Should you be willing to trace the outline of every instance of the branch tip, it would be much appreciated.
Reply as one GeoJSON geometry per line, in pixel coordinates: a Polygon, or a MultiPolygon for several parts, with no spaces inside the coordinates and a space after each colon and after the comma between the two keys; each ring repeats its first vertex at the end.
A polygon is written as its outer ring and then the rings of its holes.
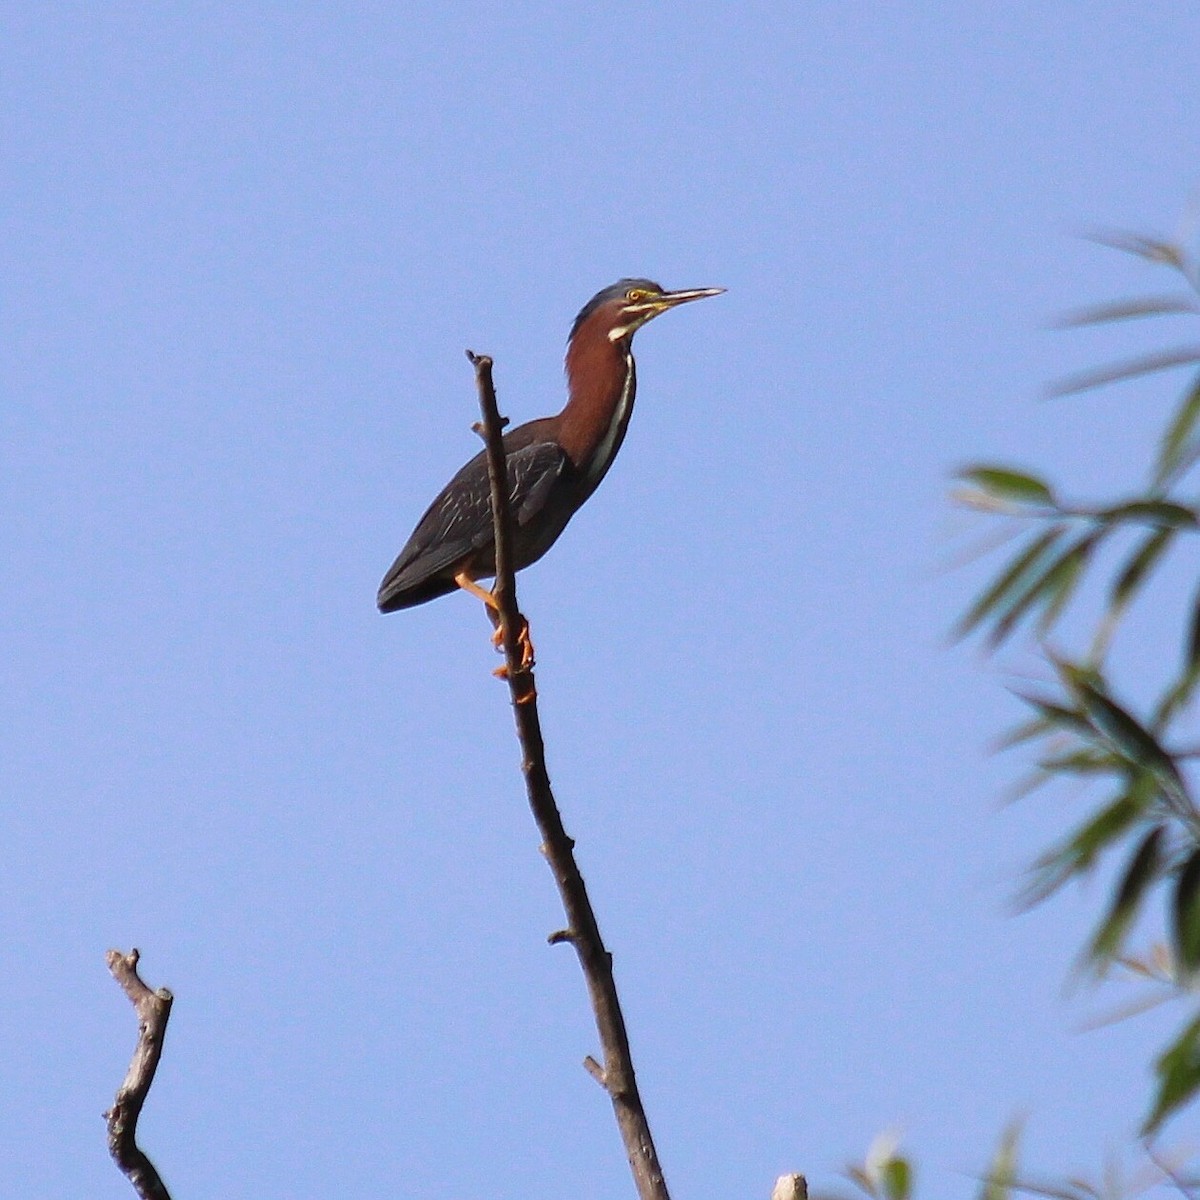
{"type": "Polygon", "coordinates": [[[775,1183],[771,1196],[771,1200],[807,1200],[808,1192],[806,1179],[802,1174],[795,1173],[780,1176],[775,1183]]]}
{"type": "Polygon", "coordinates": [[[108,1141],[110,1153],[118,1167],[128,1179],[141,1200],[170,1200],[170,1195],[152,1163],[136,1143],[136,1129],[139,1116],[152,1084],[162,1051],[163,1042],[173,1000],[173,994],[166,988],[150,989],[137,972],[140,953],[134,948],[127,954],[114,950],[107,951],[106,960],[111,974],[133,1005],[139,1023],[139,1037],[129,1068],[112,1107],[104,1115],[108,1128],[108,1141]]]}
{"type": "Polygon", "coordinates": [[[605,1071],[593,1056],[589,1055],[584,1058],[582,1065],[589,1075],[603,1088],[608,1091],[607,1077],[605,1071]]]}

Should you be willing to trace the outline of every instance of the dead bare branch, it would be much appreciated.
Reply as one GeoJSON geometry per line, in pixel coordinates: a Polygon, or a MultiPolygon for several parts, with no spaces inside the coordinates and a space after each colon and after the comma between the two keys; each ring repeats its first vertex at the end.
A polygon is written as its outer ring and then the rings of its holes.
{"type": "Polygon", "coordinates": [[[110,971],[133,1005],[138,1019],[139,1037],[127,1074],[117,1094],[113,1107],[104,1114],[108,1125],[109,1150],[118,1167],[127,1177],[141,1200],[172,1200],[154,1165],[137,1145],[136,1128],[139,1116],[152,1084],[161,1055],[165,1032],[173,1000],[172,992],[164,988],[152,990],[141,979],[137,970],[139,951],[133,948],[127,955],[117,950],[107,951],[106,960],[110,971]]]}
{"type": "Polygon", "coordinates": [[[555,876],[569,927],[552,936],[552,942],[567,941],[575,947],[586,980],[602,1050],[603,1066],[589,1071],[609,1095],[641,1200],[670,1200],[637,1086],[629,1043],[612,971],[612,958],[603,941],[573,852],[574,842],[565,832],[548,776],[531,663],[523,666],[519,636],[526,623],[517,606],[511,546],[511,518],[506,458],[501,433],[504,423],[499,415],[492,376],[492,359],[467,351],[475,369],[483,420],[482,434],[487,445],[496,546],[496,581],[494,593],[499,608],[508,676],[529,802],[543,840],[542,850],[555,876]]]}

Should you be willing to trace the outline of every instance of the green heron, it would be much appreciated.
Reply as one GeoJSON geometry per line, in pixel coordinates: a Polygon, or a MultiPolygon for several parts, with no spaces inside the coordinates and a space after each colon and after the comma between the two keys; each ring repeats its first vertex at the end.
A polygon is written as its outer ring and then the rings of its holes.
{"type": "MultiPolygon", "coordinates": [[[[603,479],[623,442],[634,404],[637,377],[630,345],[635,332],[650,320],[677,305],[722,293],[721,287],[668,292],[648,279],[625,279],[597,293],[579,312],[569,335],[565,361],[568,401],[559,414],[525,423],[504,435],[514,529],[513,564],[518,571],[542,558],[603,479]]],[[[494,618],[495,599],[476,582],[495,574],[493,522],[486,452],[481,452],[463,467],[430,505],[382,582],[376,599],[381,613],[415,606],[461,588],[483,599],[494,618]]]]}

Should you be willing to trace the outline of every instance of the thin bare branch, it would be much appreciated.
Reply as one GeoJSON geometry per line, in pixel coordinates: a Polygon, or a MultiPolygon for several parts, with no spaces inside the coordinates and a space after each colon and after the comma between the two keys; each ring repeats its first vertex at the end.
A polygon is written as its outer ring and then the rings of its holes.
{"type": "Polygon", "coordinates": [[[519,634],[528,626],[517,605],[513,564],[507,466],[492,375],[492,359],[467,352],[475,369],[488,456],[496,548],[496,581],[494,593],[499,609],[508,676],[528,798],[543,841],[542,850],[554,874],[569,926],[554,939],[574,945],[586,980],[602,1050],[601,1082],[610,1098],[641,1200],[670,1200],[637,1086],[630,1048],[612,970],[612,958],[603,940],[573,853],[574,842],[565,832],[548,776],[531,664],[523,665],[519,634]]]}
{"type": "Polygon", "coordinates": [[[139,1026],[139,1039],[126,1076],[117,1094],[113,1107],[104,1114],[108,1125],[108,1139],[110,1154],[142,1200],[171,1200],[170,1195],[152,1163],[136,1143],[137,1122],[153,1081],[162,1052],[163,1042],[173,1000],[172,992],[164,988],[152,991],[141,979],[137,970],[139,951],[133,948],[128,955],[112,949],[105,955],[109,970],[134,1006],[139,1026]]]}

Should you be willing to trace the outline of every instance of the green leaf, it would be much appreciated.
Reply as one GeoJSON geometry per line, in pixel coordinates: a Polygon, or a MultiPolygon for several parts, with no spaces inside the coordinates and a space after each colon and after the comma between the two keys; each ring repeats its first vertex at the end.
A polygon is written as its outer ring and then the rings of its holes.
{"type": "Polygon", "coordinates": [[[1110,612],[1122,610],[1128,605],[1137,589],[1169,545],[1177,530],[1168,527],[1161,527],[1148,534],[1141,544],[1127,562],[1115,581],[1110,597],[1110,612]]]}
{"type": "Polygon", "coordinates": [[[1124,765],[1117,756],[1109,752],[1087,747],[1049,755],[1039,759],[1038,768],[1048,773],[1078,776],[1085,776],[1112,772],[1121,769],[1124,765]]]}
{"type": "Polygon", "coordinates": [[[862,1168],[850,1164],[845,1171],[846,1176],[866,1194],[872,1197],[876,1197],[878,1193],[874,1183],[868,1174],[862,1168]]]}
{"type": "Polygon", "coordinates": [[[1187,254],[1181,247],[1169,242],[1119,230],[1094,231],[1087,235],[1090,240],[1105,246],[1138,256],[1150,262],[1169,265],[1186,274],[1187,254]]]}
{"type": "Polygon", "coordinates": [[[1040,581],[1035,592],[1031,594],[1030,601],[1040,599],[1045,603],[1038,623],[1038,634],[1043,636],[1049,632],[1068,603],[1083,573],[1091,553],[1103,535],[1103,530],[1084,535],[1052,564],[1040,581]]]}
{"type": "Polygon", "coordinates": [[[1075,875],[1084,873],[1091,868],[1100,853],[1134,826],[1144,815],[1153,797],[1153,790],[1135,786],[1102,809],[1081,826],[1066,842],[1043,855],[1033,864],[1030,880],[1022,895],[1023,904],[1031,905],[1045,899],[1075,875]]]}
{"type": "Polygon", "coordinates": [[[1191,808],[1191,801],[1182,777],[1174,760],[1147,729],[1102,691],[1085,672],[1070,664],[1060,663],[1059,668],[1067,685],[1076,696],[1084,713],[1098,733],[1131,765],[1153,772],[1162,788],[1175,803],[1191,808]]]}
{"type": "Polygon", "coordinates": [[[1172,932],[1176,959],[1184,971],[1190,974],[1200,970],[1200,849],[1196,849],[1179,870],[1172,898],[1172,932]]]}
{"type": "Polygon", "coordinates": [[[1157,733],[1166,729],[1177,714],[1187,706],[1200,680],[1200,670],[1194,670],[1183,675],[1167,692],[1160,701],[1155,711],[1152,727],[1157,733]]]}
{"type": "Polygon", "coordinates": [[[1046,735],[1050,732],[1053,727],[1045,718],[1039,715],[1015,726],[1002,735],[993,748],[998,751],[1006,750],[1046,735]]]}
{"type": "Polygon", "coordinates": [[[955,636],[961,638],[967,635],[995,610],[1015,589],[1019,588],[1029,572],[1041,562],[1065,531],[1065,525],[1055,524],[1041,534],[1016,554],[990,587],[985,590],[962,618],[955,630],[955,636]]]}
{"type": "Polygon", "coordinates": [[[957,472],[957,478],[972,484],[994,498],[1010,502],[1051,506],[1055,503],[1052,491],[1046,483],[1035,476],[1009,468],[992,465],[976,465],[957,472]]]}
{"type": "Polygon", "coordinates": [[[1092,728],[1079,708],[1072,708],[1032,694],[1015,693],[1018,697],[1037,710],[1043,719],[1050,724],[1074,732],[1089,732],[1092,728]]]}
{"type": "Polygon", "coordinates": [[[1162,486],[1172,479],[1183,465],[1195,460],[1195,448],[1187,449],[1197,422],[1200,418],[1200,377],[1197,377],[1164,435],[1161,443],[1155,479],[1156,486],[1162,486]]]}
{"type": "Polygon", "coordinates": [[[1090,390],[1103,385],[1135,378],[1151,373],[1200,362],[1200,346],[1189,345],[1149,354],[1080,373],[1066,378],[1050,386],[1046,393],[1051,397],[1060,397],[1090,390]]]}
{"type": "Polygon", "coordinates": [[[1134,919],[1147,888],[1160,877],[1162,868],[1162,844],[1165,837],[1165,827],[1156,824],[1146,835],[1137,847],[1115,892],[1113,902],[1090,943],[1088,955],[1097,965],[1107,963],[1119,953],[1125,937],[1134,919]]]}
{"type": "Polygon", "coordinates": [[[910,1164],[905,1158],[897,1156],[890,1159],[884,1166],[882,1172],[882,1181],[883,1193],[887,1200],[908,1200],[911,1193],[912,1173],[910,1164]]]}
{"type": "Polygon", "coordinates": [[[1090,723],[1080,710],[1071,708],[1032,694],[1014,693],[1021,699],[1036,710],[1046,727],[1043,732],[1049,733],[1054,729],[1087,737],[1093,735],[1094,731],[1090,723]]]}
{"type": "Polygon", "coordinates": [[[1082,569],[1090,552],[1103,533],[1094,531],[1083,536],[1047,564],[1042,560],[1031,566],[1013,590],[997,606],[997,618],[989,637],[990,644],[994,649],[1005,640],[1024,616],[1042,602],[1051,612],[1050,622],[1054,618],[1054,610],[1066,602],[1072,581],[1082,569]]]}
{"type": "Polygon", "coordinates": [[[1185,672],[1188,676],[1193,676],[1200,671],[1200,592],[1198,592],[1193,602],[1193,610],[1186,651],[1185,672]]]}
{"type": "Polygon", "coordinates": [[[1184,505],[1168,501],[1148,499],[1128,502],[1096,511],[1094,515],[1097,519],[1107,522],[1120,521],[1136,522],[1161,527],[1184,529],[1193,529],[1200,525],[1200,521],[1195,510],[1184,505]]]}
{"type": "Polygon", "coordinates": [[[1194,299],[1186,294],[1173,294],[1107,303],[1083,308],[1066,313],[1052,323],[1058,328],[1073,328],[1148,316],[1193,313],[1200,311],[1194,299]]]}
{"type": "Polygon", "coordinates": [[[1200,1017],[1189,1024],[1180,1036],[1158,1059],[1156,1065],[1159,1087],[1151,1112],[1142,1129],[1143,1136],[1150,1136],[1159,1128],[1165,1119],[1191,1099],[1200,1086],[1200,1017]]]}
{"type": "Polygon", "coordinates": [[[1164,526],[1150,532],[1137,547],[1118,575],[1110,592],[1108,607],[1100,624],[1093,642],[1093,657],[1101,658],[1127,608],[1132,601],[1136,592],[1167,548],[1176,533],[1176,529],[1164,526]]]}
{"type": "Polygon", "coordinates": [[[979,1200],[1009,1200],[1016,1186],[1019,1142],[1024,1121],[1017,1119],[1010,1122],[1002,1134],[983,1182],[979,1200]]]}
{"type": "Polygon", "coordinates": [[[1159,703],[1154,718],[1152,727],[1157,731],[1165,729],[1177,713],[1188,704],[1200,680],[1200,589],[1193,598],[1192,611],[1185,648],[1183,668],[1179,678],[1159,703]]]}

